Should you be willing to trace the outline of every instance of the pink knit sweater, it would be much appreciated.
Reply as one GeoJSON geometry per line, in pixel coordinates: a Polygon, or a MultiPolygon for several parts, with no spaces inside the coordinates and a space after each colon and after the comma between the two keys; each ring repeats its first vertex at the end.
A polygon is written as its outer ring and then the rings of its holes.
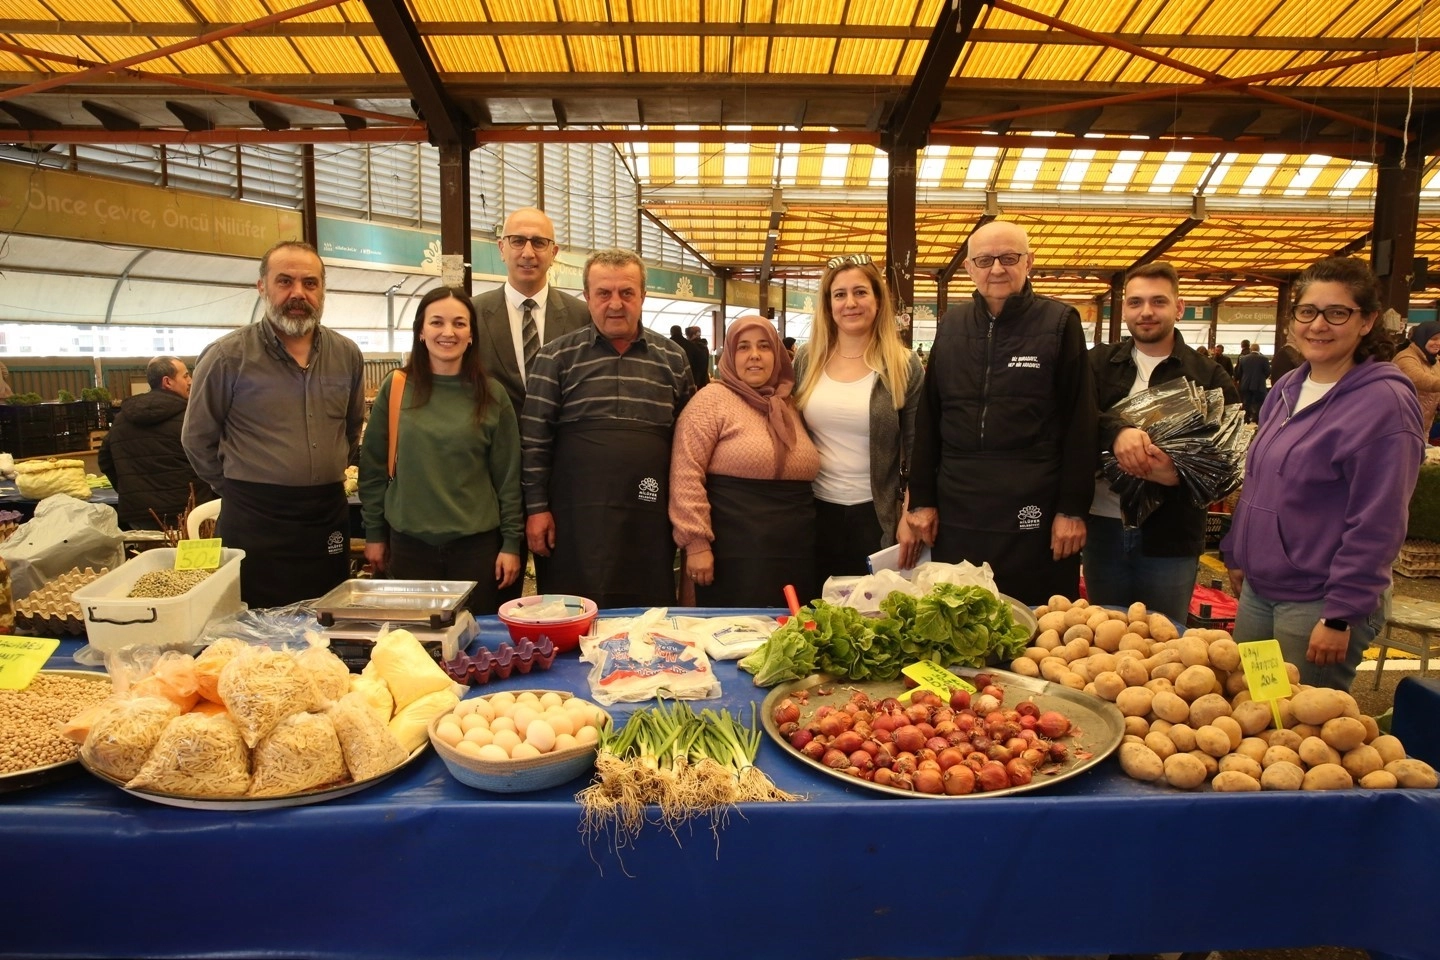
{"type": "MultiPolygon", "coordinates": [[[[707,549],[714,538],[705,483],[707,474],[753,479],[773,479],[775,448],[763,414],[743,401],[734,391],[717,381],[701,389],[681,412],[674,435],[671,466],[669,512],[676,544],[690,553],[707,549]]],[[[797,411],[790,409],[796,429],[796,441],[787,454],[780,479],[811,481],[818,475],[819,456],[797,411]]]]}

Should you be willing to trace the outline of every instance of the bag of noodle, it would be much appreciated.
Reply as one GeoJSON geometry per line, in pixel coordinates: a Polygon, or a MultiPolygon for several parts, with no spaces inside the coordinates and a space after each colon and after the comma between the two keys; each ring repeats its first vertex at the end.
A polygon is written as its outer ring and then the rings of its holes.
{"type": "Polygon", "coordinates": [[[346,780],[347,773],[339,741],[332,721],[326,715],[302,712],[291,714],[279,722],[257,745],[252,756],[253,771],[248,792],[251,797],[272,797],[287,796],[346,780]]]}
{"type": "Polygon", "coordinates": [[[237,726],[227,714],[212,715],[198,712],[175,717],[167,726],[143,767],[126,786],[181,796],[204,798],[240,797],[246,794],[250,780],[249,755],[237,726]]]}

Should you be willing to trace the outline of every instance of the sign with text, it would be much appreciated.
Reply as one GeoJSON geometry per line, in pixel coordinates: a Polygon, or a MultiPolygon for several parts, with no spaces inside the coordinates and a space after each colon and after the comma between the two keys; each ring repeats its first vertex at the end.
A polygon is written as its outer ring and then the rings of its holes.
{"type": "Polygon", "coordinates": [[[11,636],[0,636],[0,690],[22,690],[27,687],[60,643],[58,639],[11,636]]]}
{"type": "MultiPolygon", "coordinates": [[[[901,672],[905,676],[915,681],[918,685],[917,689],[929,690],[939,695],[948,703],[952,693],[957,690],[963,690],[972,694],[977,690],[973,685],[936,663],[927,660],[917,662],[904,667],[901,672]]],[[[915,690],[908,690],[898,698],[902,702],[908,702],[915,690]]]]}
{"type": "Polygon", "coordinates": [[[1249,641],[1238,645],[1251,699],[1262,702],[1270,701],[1277,729],[1283,728],[1280,717],[1277,700],[1291,696],[1291,691],[1282,651],[1277,639],[1249,641]]]}
{"type": "Polygon", "coordinates": [[[210,539],[189,539],[178,541],[175,562],[175,569],[180,570],[192,569],[211,570],[219,568],[221,560],[222,541],[219,537],[210,539]]]}

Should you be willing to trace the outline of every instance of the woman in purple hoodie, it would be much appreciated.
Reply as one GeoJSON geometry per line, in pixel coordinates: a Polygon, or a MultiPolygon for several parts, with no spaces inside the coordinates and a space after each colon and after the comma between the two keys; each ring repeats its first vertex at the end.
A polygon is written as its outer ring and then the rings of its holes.
{"type": "Polygon", "coordinates": [[[1287,661],[1299,666],[1301,683],[1348,690],[1361,657],[1383,622],[1382,599],[1391,582],[1391,566],[1405,537],[1409,503],[1425,447],[1414,386],[1389,360],[1389,339],[1379,322],[1379,285],[1367,265],[1352,258],[1329,258],[1312,265],[1296,280],[1290,330],[1306,362],[1280,379],[1263,404],[1257,432],[1249,448],[1242,496],[1221,549],[1240,600],[1234,636],[1238,642],[1277,637],[1287,661]]]}

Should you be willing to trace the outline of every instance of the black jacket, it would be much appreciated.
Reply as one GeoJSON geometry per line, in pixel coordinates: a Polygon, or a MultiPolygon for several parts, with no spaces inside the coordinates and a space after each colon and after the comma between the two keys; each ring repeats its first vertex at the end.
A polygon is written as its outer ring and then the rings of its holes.
{"type": "Polygon", "coordinates": [[[187,404],[184,398],[165,390],[153,390],[125,400],[98,454],[98,464],[118,492],[118,512],[121,525],[128,529],[158,529],[159,525],[149,512],[153,509],[167,525],[178,526],[179,515],[184,511],[193,485],[197,504],[215,499],[215,494],[194,472],[182,447],[181,431],[187,404]]]}
{"type": "MultiPolygon", "coordinates": [[[[1142,524],[1142,550],[1145,555],[1158,557],[1197,556],[1204,552],[1206,510],[1190,503],[1182,487],[1164,487],[1164,503],[1142,524]]],[[[1117,436],[1128,424],[1121,418],[1107,411],[1128,395],[1138,372],[1132,356],[1134,344],[1130,337],[1117,343],[1095,346],[1089,355],[1100,410],[1099,431],[1099,450],[1111,450],[1117,436]]],[[[1227,403],[1238,403],[1240,399],[1233,380],[1215,360],[1201,356],[1186,344],[1177,329],[1171,356],[1155,367],[1149,382],[1152,387],[1184,377],[1207,389],[1221,388],[1227,403]]]]}
{"type": "Polygon", "coordinates": [[[959,526],[1002,532],[1015,529],[1015,506],[1038,506],[1044,514],[1044,530],[1055,512],[1083,518],[1093,497],[1097,457],[1095,438],[1097,413],[1079,314],[1071,305],[1035,294],[1027,282],[1026,289],[1008,299],[999,317],[991,318],[981,295],[951,309],[941,320],[928,364],[917,422],[910,490],[910,508],[939,506],[942,515],[960,513],[959,526]]]}

